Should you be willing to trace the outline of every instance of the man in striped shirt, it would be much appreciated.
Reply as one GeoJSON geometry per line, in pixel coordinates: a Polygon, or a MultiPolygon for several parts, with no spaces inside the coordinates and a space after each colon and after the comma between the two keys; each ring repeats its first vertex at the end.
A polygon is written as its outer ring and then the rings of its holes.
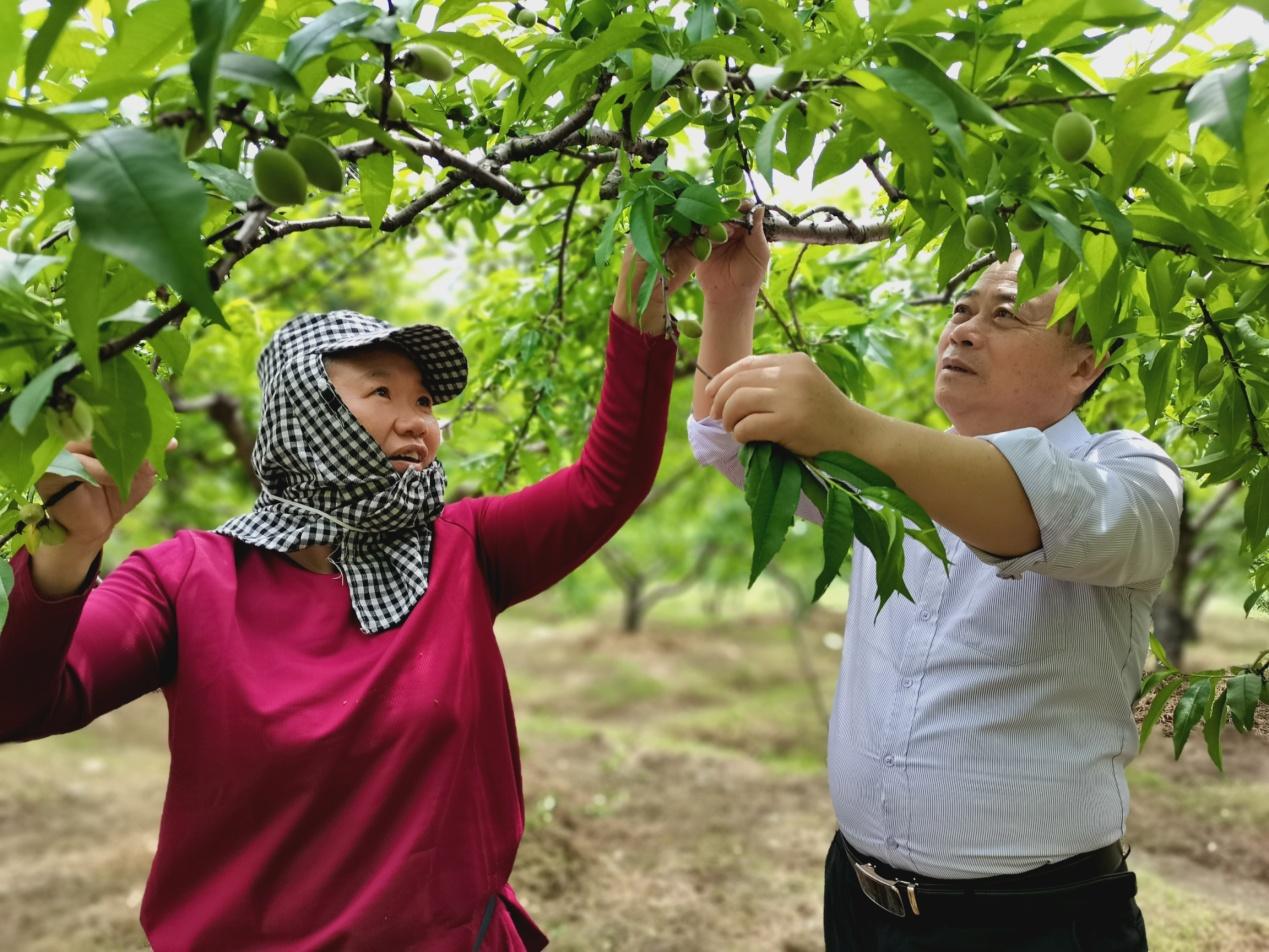
{"type": "MultiPolygon", "coordinates": [[[[1129,805],[1123,769],[1137,750],[1132,703],[1147,649],[1151,605],[1176,553],[1182,486],[1178,468],[1158,446],[1132,431],[1091,434],[1073,411],[1096,386],[1106,366],[1070,319],[1048,326],[1058,289],[1017,305],[1017,257],[992,267],[956,302],[937,343],[934,395],[954,426],[944,433],[878,414],[849,400],[804,354],[751,356],[754,306],[769,258],[758,209],[752,231],[739,230],[697,271],[706,297],[703,335],[697,376],[689,434],[697,459],[742,484],[739,443],[772,440],[807,458],[828,450],[846,450],[884,471],[934,518],[951,563],[949,572],[920,545],[907,539],[905,580],[913,600],[896,597],[876,612],[875,561],[863,547],[855,546],[841,668],[829,732],[828,775],[838,826],[826,863],[825,934],[829,950],[954,949],[1147,949],[1145,931],[1120,845],[1129,805]]],[[[799,513],[818,516],[804,499],[799,513]]]]}

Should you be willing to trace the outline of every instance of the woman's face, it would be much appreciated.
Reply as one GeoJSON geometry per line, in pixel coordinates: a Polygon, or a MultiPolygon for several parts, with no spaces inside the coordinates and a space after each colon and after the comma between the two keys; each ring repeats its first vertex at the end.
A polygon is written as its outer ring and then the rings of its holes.
{"type": "Polygon", "coordinates": [[[372,347],[326,358],[327,373],[334,388],[353,415],[376,441],[399,473],[411,468],[425,468],[434,460],[441,442],[440,428],[433,412],[431,393],[424,383],[418,367],[404,352],[392,347],[372,347]]]}

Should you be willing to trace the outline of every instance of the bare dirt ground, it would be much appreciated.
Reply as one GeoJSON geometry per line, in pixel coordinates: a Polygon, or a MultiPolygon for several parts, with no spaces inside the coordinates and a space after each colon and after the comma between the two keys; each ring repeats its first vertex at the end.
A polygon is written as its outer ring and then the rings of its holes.
{"type": "MultiPolygon", "coordinates": [[[[800,656],[780,619],[745,619],[712,624],[656,622],[638,636],[624,636],[592,623],[565,621],[538,606],[506,618],[499,626],[520,720],[528,827],[513,883],[558,950],[818,950],[822,861],[833,823],[822,767],[824,727],[819,705],[830,696],[838,658],[832,638],[841,617],[828,611],[815,615],[802,633],[800,656]],[[817,703],[805,674],[809,666],[819,686],[817,703]]],[[[144,949],[136,913],[154,844],[167,767],[163,700],[152,695],[74,735],[0,749],[0,951],[13,952],[144,949]]],[[[1260,952],[1269,941],[1269,742],[1230,731],[1223,776],[1208,760],[1200,742],[1174,763],[1169,742],[1159,735],[1131,768],[1133,857],[1153,948],[1170,952],[1260,952]]],[[[1269,626],[1220,620],[1193,660],[1205,665],[1245,659],[1253,642],[1269,643],[1269,626]]]]}

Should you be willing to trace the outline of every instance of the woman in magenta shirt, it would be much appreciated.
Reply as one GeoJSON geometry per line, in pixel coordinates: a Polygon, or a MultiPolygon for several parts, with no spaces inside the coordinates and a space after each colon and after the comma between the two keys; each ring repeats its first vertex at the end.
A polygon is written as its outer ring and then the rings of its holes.
{"type": "MultiPolygon", "coordinates": [[[[276,333],[261,358],[261,432],[253,462],[265,488],[253,510],[212,532],[190,531],[134,555],[94,586],[101,544],[154,483],[152,469],[138,474],[129,500],[121,499],[87,444],[72,448],[102,487],[81,485],[50,510],[68,531],[66,543],[13,559],[16,582],[0,640],[0,741],[24,740],[71,731],[147,692],[161,688],[168,703],[171,769],[156,853],[141,908],[141,922],[154,948],[182,952],[540,950],[547,941],[519,905],[508,883],[524,824],[516,725],[492,621],[505,608],[540,592],[571,571],[615,533],[649,491],[661,456],[675,351],[660,287],[638,321],[627,309],[627,283],[641,279],[628,248],[610,320],[606,373],[598,409],[579,462],[517,493],[442,504],[444,475],[434,457],[441,438],[431,407],[462,390],[467,366],[457,342],[439,327],[396,328],[351,312],[296,317],[276,333]]],[[[679,245],[671,250],[672,291],[688,279],[696,262],[679,245]]],[[[47,475],[38,486],[46,500],[68,481],[47,475]]]]}

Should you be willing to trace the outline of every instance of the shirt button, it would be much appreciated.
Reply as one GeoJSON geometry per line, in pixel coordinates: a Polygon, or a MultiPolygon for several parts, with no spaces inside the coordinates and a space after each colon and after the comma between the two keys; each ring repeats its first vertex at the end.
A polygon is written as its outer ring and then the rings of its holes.
{"type": "Polygon", "coordinates": [[[884,759],[884,763],[888,766],[893,766],[894,762],[894,758],[893,755],[887,755],[884,759]]]}
{"type": "Polygon", "coordinates": [[[898,845],[896,839],[892,837],[888,837],[886,841],[886,845],[888,849],[892,850],[896,849],[898,845]]]}
{"type": "Polygon", "coordinates": [[[905,687],[911,687],[913,682],[911,678],[905,677],[902,681],[902,685],[905,687]]]}
{"type": "Polygon", "coordinates": [[[920,613],[921,620],[928,620],[930,617],[930,612],[927,610],[922,610],[920,613]]]}

